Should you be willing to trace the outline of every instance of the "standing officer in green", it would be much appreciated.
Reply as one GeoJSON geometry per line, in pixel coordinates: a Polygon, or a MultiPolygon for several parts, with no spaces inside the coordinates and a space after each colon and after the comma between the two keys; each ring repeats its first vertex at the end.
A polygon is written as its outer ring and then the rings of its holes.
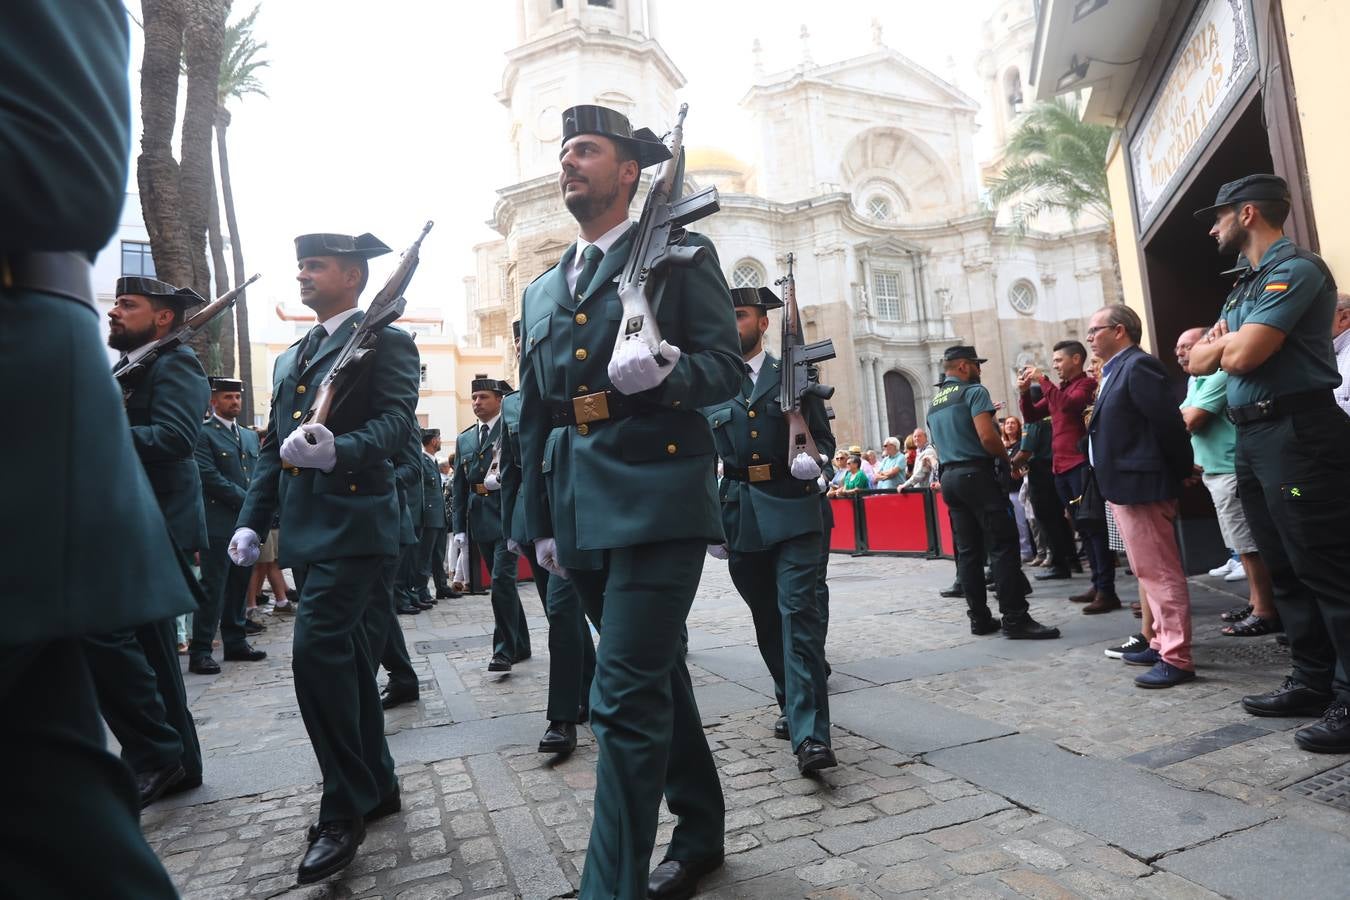
{"type": "MultiPolygon", "coordinates": [[[[781,363],[762,346],[769,321],[767,312],[784,304],[768,287],[734,289],[732,294],[745,372],[740,396],[730,402],[704,408],[722,463],[721,502],[726,541],[709,546],[710,555],[727,559],[731,579],[750,609],[760,652],[775,682],[775,693],[803,775],[837,765],[831,744],[824,652],[825,622],[817,592],[823,527],[819,484],[820,462],[804,454],[789,460],[788,424],[780,406],[781,363]]],[[[802,412],[818,451],[829,459],[836,443],[821,399],[808,395],[802,400],[802,412]]]]}
{"type": "MultiPolygon", "coordinates": [[[[524,498],[521,492],[520,446],[519,437],[521,392],[515,392],[503,398],[502,411],[506,434],[501,456],[503,531],[507,538],[508,549],[530,561],[533,579],[548,620],[549,671],[547,717],[549,723],[537,749],[541,753],[566,754],[576,749],[577,725],[589,719],[589,695],[595,669],[594,645],[580,600],[570,580],[555,576],[536,561],[534,545],[529,542],[525,525],[524,498]]],[[[520,348],[520,321],[513,321],[514,346],[518,355],[520,348]]]]}
{"type": "Polygon", "coordinates": [[[1282,232],[1291,205],[1287,185],[1279,176],[1258,173],[1221,186],[1214,205],[1194,214],[1209,223],[1220,253],[1240,253],[1250,265],[1229,294],[1220,320],[1190,354],[1190,373],[1198,375],[1227,371],[1228,417],[1237,424],[1236,466],[1240,499],[1260,553],[1271,571],[1277,609],[1289,639],[1293,671],[1279,689],[1243,698],[1244,709],[1257,716],[1321,716],[1321,720],[1294,733],[1297,746],[1310,752],[1350,753],[1350,497],[1350,418],[1336,405],[1333,390],[1341,382],[1330,335],[1336,304],[1336,284],[1322,258],[1293,244],[1282,232]]]}
{"type": "Polygon", "coordinates": [[[246,640],[244,607],[252,567],[234,566],[227,553],[239,510],[243,505],[252,471],[256,468],[259,439],[253,430],[239,427],[236,420],[241,408],[242,380],[222,377],[210,377],[211,413],[198,436],[195,455],[204,495],[209,547],[200,553],[203,591],[207,600],[194,616],[193,636],[188,649],[189,671],[198,674],[219,674],[220,668],[212,657],[212,646],[218,624],[222,638],[224,658],[228,661],[260,661],[266,657],[265,651],[254,649],[246,640]]]}
{"type": "Polygon", "coordinates": [[[407,573],[414,571],[420,536],[413,522],[422,505],[422,487],[421,442],[410,432],[406,445],[393,459],[399,510],[399,556],[386,559],[376,588],[377,596],[365,614],[365,626],[372,659],[384,667],[389,675],[381,699],[382,708],[386,710],[418,700],[420,696],[419,682],[411,662],[397,614],[420,614],[420,608],[410,607],[404,613],[404,583],[411,585],[412,579],[407,573]]]}
{"type": "Polygon", "coordinates": [[[995,459],[1006,459],[1006,451],[994,421],[994,406],[987,389],[980,382],[981,366],[986,360],[978,357],[973,346],[949,346],[943,354],[944,380],[939,383],[927,415],[928,430],[940,456],[940,483],[942,495],[950,511],[957,554],[958,578],[964,588],[972,634],[981,635],[1000,630],[1000,621],[989,612],[982,563],[989,554],[1002,618],[1001,629],[1005,637],[1016,639],[1058,639],[1059,629],[1040,625],[1030,616],[1026,600],[1027,584],[1020,570],[1018,536],[1008,495],[995,474],[995,459]]]}
{"type": "Polygon", "coordinates": [[[406,445],[414,427],[419,378],[419,357],[411,336],[392,326],[383,327],[354,380],[348,383],[330,425],[300,424],[323,378],[365,315],[356,303],[369,278],[368,260],[390,250],[370,233],[357,236],[319,233],[296,238],[301,302],[315,311],[320,324],[278,358],[274,367],[272,411],[257,467],[229,550],[238,565],[253,564],[276,509],[280,511],[280,563],[294,569],[301,600],[295,623],[292,665],[298,704],[324,778],[319,821],[297,875],[301,884],[317,881],[347,866],[365,836],[365,822],[400,810],[399,785],[384,735],[384,718],[363,619],[369,605],[383,600],[377,584],[389,558],[398,556],[400,515],[392,459],[406,445]]]}
{"type": "MultiPolygon", "coordinates": [[[[89,651],[104,716],[122,746],[124,757],[136,772],[143,803],[202,784],[202,758],[191,713],[188,708],[177,651],[176,629],[172,617],[136,629],[91,638],[89,651]],[[146,680],[146,666],[153,674],[153,681],[146,680]]],[[[181,344],[151,361],[125,400],[132,440],[181,558],[208,546],[200,478],[195,459],[195,446],[210,395],[207,379],[193,351],[181,344]]],[[[115,302],[109,313],[109,346],[123,353],[122,361],[144,357],[151,344],[181,326],[186,308],[204,301],[194,292],[144,277],[124,277],[117,281],[115,302]]]]}
{"type": "Polygon", "coordinates": [[[514,664],[531,657],[528,626],[517,588],[517,558],[508,548],[502,529],[503,524],[499,453],[504,441],[501,410],[504,395],[510,392],[507,383],[483,375],[471,380],[471,404],[478,423],[462,432],[457,438],[453,485],[454,541],[461,554],[468,553],[468,540],[474,541],[491,574],[490,595],[494,618],[494,646],[488,672],[509,672],[514,664]]]}
{"type": "Polygon", "coordinates": [[[724,540],[714,474],[715,452],[711,431],[698,409],[734,398],[743,374],[729,293],[710,241],[690,233],[686,242],[707,248],[702,262],[670,271],[657,314],[666,365],[629,369],[611,358],[623,314],[614,281],[634,246],[628,212],[642,168],[669,158],[669,150],[648,131],[634,132],[625,116],[603,107],[581,106],[564,111],[559,183],[565,204],[579,224],[580,238],[552,268],[526,288],[522,303],[521,456],[526,526],[540,564],[570,581],[602,632],[591,696],[591,722],[599,750],[593,824],[580,891],[582,898],[689,897],[701,876],[722,864],[725,810],[715,764],[704,737],[680,638],[699,582],[706,544],[724,540]],[[648,876],[663,786],[668,806],[678,819],[666,859],[648,876]]]}
{"type": "Polygon", "coordinates": [[[440,429],[424,429],[421,433],[421,450],[419,458],[422,501],[419,520],[420,531],[416,573],[416,597],[425,608],[436,604],[436,600],[432,598],[427,585],[432,576],[436,547],[444,542],[447,525],[439,469],[435,456],[441,445],[440,429]]]}
{"type": "Polygon", "coordinates": [[[195,603],[127,429],[120,393],[107,370],[90,283],[89,261],[115,235],[126,183],[130,134],[127,13],[119,1],[99,0],[74,7],[40,0],[21,0],[6,7],[8,21],[0,33],[0,269],[0,382],[9,386],[7,410],[26,432],[5,444],[0,484],[7,520],[24,526],[7,528],[0,549],[0,595],[6,602],[6,626],[0,633],[0,808],[0,860],[5,892],[17,897],[174,898],[178,893],[138,828],[138,798],[131,772],[108,751],[82,637],[132,629],[193,610],[195,603]]]}

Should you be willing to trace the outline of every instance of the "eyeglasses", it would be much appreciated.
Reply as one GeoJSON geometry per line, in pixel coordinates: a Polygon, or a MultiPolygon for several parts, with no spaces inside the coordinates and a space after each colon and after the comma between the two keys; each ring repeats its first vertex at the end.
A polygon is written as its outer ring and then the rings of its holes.
{"type": "Polygon", "coordinates": [[[1090,340],[1097,332],[1108,329],[1120,327],[1118,324],[1108,324],[1110,325],[1105,325],[1089,327],[1086,332],[1086,338],[1090,340]]]}

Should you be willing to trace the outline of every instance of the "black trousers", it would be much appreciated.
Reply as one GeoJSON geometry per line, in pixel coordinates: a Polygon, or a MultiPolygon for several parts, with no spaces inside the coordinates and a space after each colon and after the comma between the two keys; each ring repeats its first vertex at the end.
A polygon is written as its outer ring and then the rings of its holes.
{"type": "Polygon", "coordinates": [[[219,541],[200,553],[202,577],[201,581],[206,600],[194,616],[192,636],[189,646],[189,658],[210,657],[212,653],[212,643],[218,626],[222,638],[224,650],[240,649],[246,644],[245,619],[246,594],[253,567],[235,566],[228,557],[228,540],[219,541]]]}
{"type": "MultiPolygon", "coordinates": [[[[388,672],[388,686],[418,689],[419,683],[411,663],[405,639],[395,610],[401,602],[396,586],[401,557],[390,557],[385,561],[376,585],[377,595],[364,614],[364,622],[372,660],[378,661],[388,672]]],[[[405,549],[415,549],[416,545],[409,545],[405,549]]]]}
{"type": "Polygon", "coordinates": [[[1335,407],[1239,426],[1236,450],[1236,472],[1241,503],[1261,555],[1271,572],[1275,603],[1289,639],[1294,678],[1313,689],[1334,692],[1343,703],[1350,700],[1350,557],[1350,418],[1335,407]]]}
{"type": "Polygon", "coordinates": [[[994,475],[992,464],[963,466],[944,466],[941,476],[941,490],[951,516],[959,576],[968,606],[968,614],[973,622],[990,616],[983,567],[986,554],[991,561],[1001,614],[1013,623],[1027,616],[1026,581],[1021,571],[1019,538],[1013,511],[1007,495],[994,475]]]}
{"type": "Polygon", "coordinates": [[[1050,465],[1033,463],[1028,471],[1029,487],[1029,497],[1046,546],[1052,568],[1069,570],[1076,556],[1074,550],[1073,535],[1065,515],[1065,508],[1058,492],[1050,465]]]}
{"type": "MultiPolygon", "coordinates": [[[[1079,531],[1087,551],[1092,575],[1093,588],[1101,593],[1115,594],[1115,552],[1110,550],[1108,535],[1104,527],[1099,530],[1079,531]]],[[[1083,479],[1088,464],[1084,463],[1070,470],[1054,476],[1056,487],[1064,507],[1069,508],[1070,502],[1082,495],[1083,479]]]]}

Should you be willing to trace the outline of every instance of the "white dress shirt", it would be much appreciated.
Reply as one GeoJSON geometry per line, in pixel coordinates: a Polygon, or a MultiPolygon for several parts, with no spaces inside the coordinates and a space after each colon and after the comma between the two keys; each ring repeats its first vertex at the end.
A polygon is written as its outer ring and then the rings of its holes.
{"type": "Polygon", "coordinates": [[[632,220],[626,220],[608,231],[593,242],[588,242],[578,235],[576,249],[571,265],[565,271],[569,294],[574,294],[579,276],[585,264],[584,255],[585,249],[593,244],[604,253],[608,253],[610,249],[632,224],[632,220]]]}
{"type": "Polygon", "coordinates": [[[360,311],[359,307],[354,307],[331,317],[327,320],[321,323],[330,337],[350,318],[360,311]]]}
{"type": "Polygon", "coordinates": [[[744,364],[749,367],[752,383],[757,384],[758,376],[766,358],[766,353],[763,349],[750,359],[744,360],[744,364]]]}
{"type": "Polygon", "coordinates": [[[1350,328],[1333,338],[1333,344],[1336,356],[1337,366],[1342,378],[1341,385],[1334,390],[1335,400],[1342,410],[1350,415],[1350,328]]]}

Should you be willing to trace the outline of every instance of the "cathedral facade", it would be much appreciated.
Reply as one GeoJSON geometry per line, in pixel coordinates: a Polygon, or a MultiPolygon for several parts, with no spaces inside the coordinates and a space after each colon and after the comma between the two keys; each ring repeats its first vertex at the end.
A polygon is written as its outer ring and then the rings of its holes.
{"type": "MultiPolygon", "coordinates": [[[[868,53],[838,62],[756,75],[739,102],[759,140],[738,156],[695,139],[686,149],[686,193],[715,183],[722,210],[692,226],[712,239],[732,287],[773,285],[791,253],[807,341],[832,337],[838,358],[821,366],[823,382],[834,385],[835,431],[841,443],[879,447],[887,435],[903,435],[922,422],[945,346],[972,342],[988,360],[984,379],[996,401],[1015,402],[1015,372],[1029,361],[1046,367],[1055,341],[1082,336],[1091,312],[1120,296],[1106,224],[1035,223],[1049,228],[1018,233],[983,199],[982,180],[997,172],[998,158],[979,164],[974,155],[978,102],[885,44],[875,26],[868,53]]],[[[469,279],[470,327],[480,344],[506,344],[524,285],[554,264],[576,235],[576,225],[558,199],[556,173],[560,110],[574,103],[601,103],[655,128],[673,119],[684,78],[657,42],[649,0],[518,0],[518,45],[509,55],[499,99],[510,111],[510,134],[519,180],[499,191],[492,224],[503,238],[477,247],[477,275],[469,279]]],[[[1001,145],[1030,89],[1024,81],[1034,27],[1029,0],[1005,0],[993,8],[980,61],[995,146],[1001,145]]]]}

